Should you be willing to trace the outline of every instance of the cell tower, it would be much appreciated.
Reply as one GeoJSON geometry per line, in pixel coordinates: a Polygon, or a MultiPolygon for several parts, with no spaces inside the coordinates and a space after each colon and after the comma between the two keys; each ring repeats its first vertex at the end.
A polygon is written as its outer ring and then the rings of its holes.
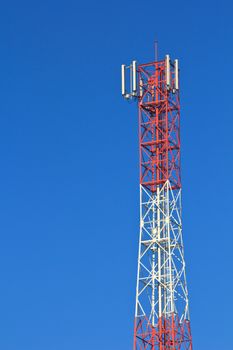
{"type": "Polygon", "coordinates": [[[149,63],[137,65],[135,60],[129,66],[123,65],[121,69],[122,77],[122,94],[124,98],[136,100],[138,104],[139,120],[140,177],[140,229],[136,294],[135,320],[134,331],[134,350],[153,349],[165,350],[169,349],[178,350],[192,350],[192,342],[189,313],[189,304],[185,270],[184,249],[182,235],[181,198],[180,157],[180,110],[179,87],[179,74],[178,59],[173,62],[167,54],[164,59],[149,63]]]}

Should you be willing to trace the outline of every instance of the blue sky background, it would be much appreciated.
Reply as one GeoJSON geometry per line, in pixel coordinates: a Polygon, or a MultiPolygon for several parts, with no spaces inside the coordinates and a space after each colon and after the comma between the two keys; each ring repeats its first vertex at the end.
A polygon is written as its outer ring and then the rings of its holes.
{"type": "Polygon", "coordinates": [[[142,63],[152,60],[154,56],[153,41],[158,37],[160,58],[167,53],[180,59],[181,71],[183,212],[185,248],[191,307],[191,315],[194,349],[205,350],[232,349],[232,298],[233,292],[232,269],[232,185],[233,73],[232,20],[233,6],[231,1],[122,1],[19,1],[10,0],[1,4],[0,19],[0,254],[0,348],[6,350],[130,350],[132,346],[139,212],[137,114],[136,105],[123,102],[120,92],[120,65],[135,59],[142,63]]]}

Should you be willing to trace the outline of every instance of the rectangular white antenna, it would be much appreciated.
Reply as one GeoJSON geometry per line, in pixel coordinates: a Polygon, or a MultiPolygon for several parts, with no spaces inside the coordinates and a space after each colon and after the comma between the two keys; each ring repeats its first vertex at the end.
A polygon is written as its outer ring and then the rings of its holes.
{"type": "Polygon", "coordinates": [[[136,93],[137,89],[137,82],[136,67],[136,61],[134,61],[136,60],[132,61],[132,87],[133,93],[136,93]]]}
{"type": "Polygon", "coordinates": [[[167,87],[170,87],[170,59],[169,55],[166,55],[166,83],[167,87]]]}
{"type": "Polygon", "coordinates": [[[122,91],[122,95],[124,96],[126,95],[125,82],[125,69],[126,67],[123,63],[121,66],[121,79],[122,85],[121,89],[122,91]]]}
{"type": "Polygon", "coordinates": [[[143,95],[143,83],[142,79],[140,79],[139,86],[139,96],[142,97],[143,95]]]}
{"type": "Polygon", "coordinates": [[[179,88],[179,72],[178,59],[175,59],[174,64],[175,62],[175,89],[178,90],[179,88]]]}

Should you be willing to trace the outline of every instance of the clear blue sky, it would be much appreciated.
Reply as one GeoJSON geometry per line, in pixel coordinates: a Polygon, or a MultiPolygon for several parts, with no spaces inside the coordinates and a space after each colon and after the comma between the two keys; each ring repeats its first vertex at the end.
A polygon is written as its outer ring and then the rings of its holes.
{"type": "Polygon", "coordinates": [[[156,36],[159,41],[160,58],[167,53],[180,59],[181,73],[183,214],[185,248],[191,307],[191,315],[194,349],[203,350],[233,349],[232,326],[232,298],[233,292],[232,269],[232,183],[233,75],[232,20],[233,6],[231,1],[114,1],[10,1],[2,2],[0,14],[0,244],[0,348],[6,350],[130,350],[132,346],[139,213],[137,116],[136,105],[123,102],[120,92],[120,65],[134,59],[142,63],[153,59],[153,43],[156,36]]]}

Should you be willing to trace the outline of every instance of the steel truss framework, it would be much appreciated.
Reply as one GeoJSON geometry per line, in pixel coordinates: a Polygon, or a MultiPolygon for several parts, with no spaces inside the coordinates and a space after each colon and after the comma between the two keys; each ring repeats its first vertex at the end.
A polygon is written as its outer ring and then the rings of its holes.
{"type": "Polygon", "coordinates": [[[186,282],[184,253],[182,235],[181,199],[180,160],[180,115],[179,92],[175,87],[175,76],[174,67],[171,62],[169,81],[171,85],[167,86],[166,67],[166,60],[140,65],[138,69],[139,93],[138,99],[139,117],[140,174],[140,234],[138,260],[134,337],[134,350],[149,349],[158,350],[173,349],[192,349],[192,342],[189,317],[189,309],[188,294],[186,282]]]}

